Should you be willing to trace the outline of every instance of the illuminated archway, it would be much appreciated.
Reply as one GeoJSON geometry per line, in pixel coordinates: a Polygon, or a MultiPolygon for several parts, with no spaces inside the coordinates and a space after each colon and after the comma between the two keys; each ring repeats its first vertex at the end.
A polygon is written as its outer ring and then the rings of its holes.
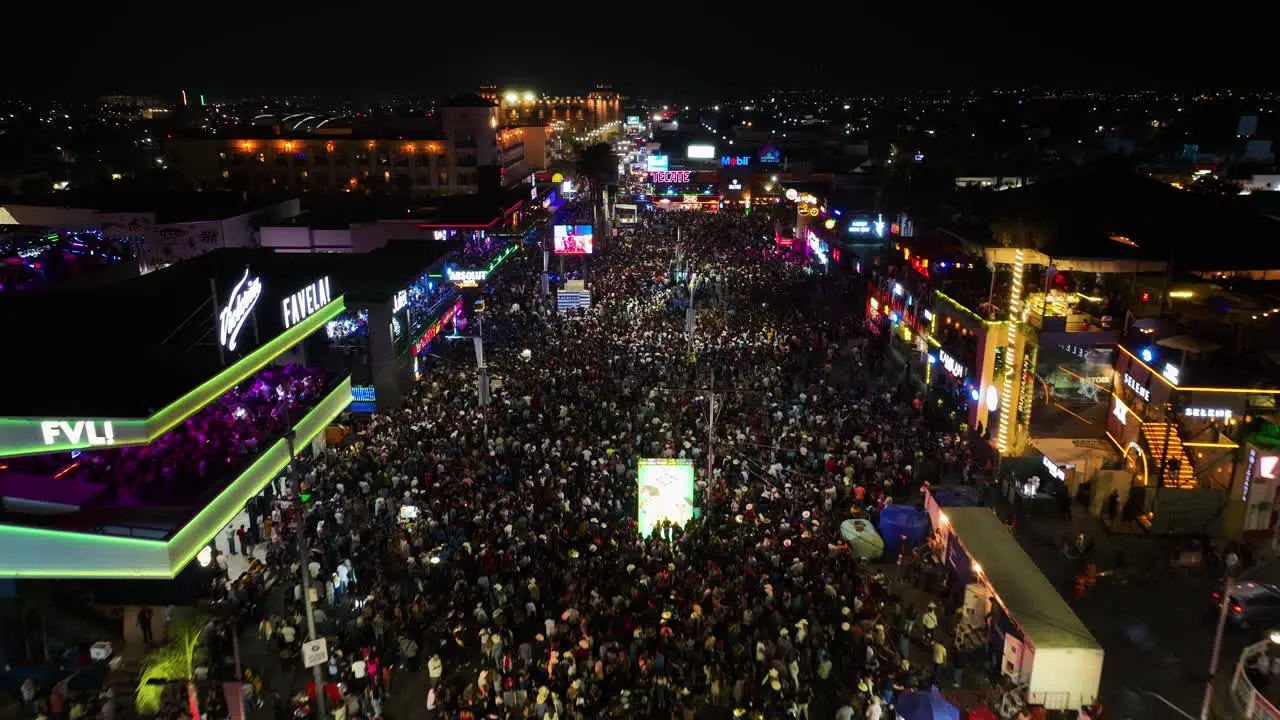
{"type": "Polygon", "coordinates": [[[1125,449],[1124,454],[1124,458],[1127,463],[1130,452],[1136,452],[1138,457],[1142,459],[1142,481],[1143,486],[1149,486],[1149,471],[1147,459],[1140,446],[1135,442],[1130,441],[1125,449]]]}

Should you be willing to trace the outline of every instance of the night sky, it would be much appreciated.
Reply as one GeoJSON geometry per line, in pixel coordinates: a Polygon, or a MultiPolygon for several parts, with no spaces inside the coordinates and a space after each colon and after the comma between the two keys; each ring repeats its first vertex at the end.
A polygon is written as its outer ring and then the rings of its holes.
{"type": "Polygon", "coordinates": [[[1115,4],[1074,4],[1069,18],[1029,3],[1020,15],[1006,16],[952,2],[946,12],[868,13],[863,3],[844,3],[839,17],[816,11],[779,14],[779,4],[754,5],[725,2],[726,11],[692,16],[676,11],[653,16],[660,4],[644,3],[630,13],[618,8],[582,15],[567,11],[553,21],[528,17],[563,5],[529,7],[524,14],[492,12],[478,19],[459,14],[466,6],[437,5],[438,12],[361,12],[357,4],[326,13],[321,5],[300,5],[290,14],[213,10],[224,5],[176,4],[169,13],[93,16],[68,11],[46,19],[57,33],[17,31],[6,35],[11,74],[5,77],[9,92],[55,94],[112,92],[174,94],[178,88],[211,93],[270,92],[327,93],[354,96],[391,92],[428,97],[492,82],[553,93],[582,91],[598,81],[611,81],[625,94],[687,100],[713,99],[777,87],[882,92],[1037,85],[1055,87],[1255,88],[1269,84],[1264,43],[1232,43],[1226,51],[1191,18],[1129,16],[1114,11],[1115,4]],[[754,17],[735,16],[741,8],[770,8],[754,17]]]}

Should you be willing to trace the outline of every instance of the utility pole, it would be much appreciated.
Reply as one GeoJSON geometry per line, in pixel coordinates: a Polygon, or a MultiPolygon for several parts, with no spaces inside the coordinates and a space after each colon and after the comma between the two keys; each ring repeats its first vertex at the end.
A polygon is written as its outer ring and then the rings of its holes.
{"type": "MultiPolygon", "coordinates": [[[[297,519],[303,596],[309,641],[314,641],[318,639],[315,625],[314,606],[311,596],[311,581],[309,565],[310,559],[306,533],[305,512],[298,483],[295,462],[296,453],[294,431],[290,430],[286,436],[289,453],[288,471],[297,497],[298,514],[297,519]]],[[[312,667],[316,698],[316,719],[321,720],[327,719],[325,689],[320,664],[312,667]]]]}
{"type": "Polygon", "coordinates": [[[714,375],[714,364],[711,364],[711,371],[709,389],[708,439],[707,448],[707,478],[708,500],[714,496],[713,484],[714,476],[714,434],[715,412],[714,375]]]}

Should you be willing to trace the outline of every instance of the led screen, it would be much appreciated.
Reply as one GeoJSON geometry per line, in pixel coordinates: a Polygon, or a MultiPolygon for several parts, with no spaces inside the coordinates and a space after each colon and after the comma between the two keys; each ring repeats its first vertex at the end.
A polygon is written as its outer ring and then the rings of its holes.
{"type": "Polygon", "coordinates": [[[690,159],[714,159],[716,156],[716,150],[714,145],[700,144],[690,144],[687,148],[686,156],[690,159]]]}
{"type": "Polygon", "coordinates": [[[555,225],[554,230],[554,253],[559,254],[591,254],[593,250],[592,237],[593,229],[592,225],[555,225]]]}
{"type": "Polygon", "coordinates": [[[649,155],[646,159],[646,170],[651,172],[656,171],[665,171],[669,169],[669,155],[654,155],[649,155]]]}
{"type": "Polygon", "coordinates": [[[661,521],[667,520],[682,527],[694,516],[693,494],[694,490],[694,471],[691,460],[669,459],[640,459],[638,463],[638,529],[646,538],[661,521]]]}

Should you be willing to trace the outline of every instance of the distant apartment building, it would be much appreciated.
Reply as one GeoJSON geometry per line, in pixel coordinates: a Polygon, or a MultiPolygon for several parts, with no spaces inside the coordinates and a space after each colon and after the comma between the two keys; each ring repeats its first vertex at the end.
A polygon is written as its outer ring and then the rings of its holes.
{"type": "Polygon", "coordinates": [[[500,123],[508,126],[544,125],[571,135],[583,135],[607,125],[621,122],[621,96],[610,85],[600,84],[585,96],[545,96],[528,89],[500,89],[495,85],[481,86],[480,96],[496,104],[500,123]]]}
{"type": "Polygon", "coordinates": [[[532,171],[546,167],[547,126],[505,127],[500,121],[499,107],[492,102],[474,94],[457,96],[438,110],[438,122],[429,131],[422,122],[415,128],[321,127],[308,134],[271,133],[265,136],[175,138],[166,145],[166,163],[192,183],[202,187],[301,192],[357,192],[399,193],[417,197],[477,193],[484,186],[512,186],[524,180],[532,171]]]}

